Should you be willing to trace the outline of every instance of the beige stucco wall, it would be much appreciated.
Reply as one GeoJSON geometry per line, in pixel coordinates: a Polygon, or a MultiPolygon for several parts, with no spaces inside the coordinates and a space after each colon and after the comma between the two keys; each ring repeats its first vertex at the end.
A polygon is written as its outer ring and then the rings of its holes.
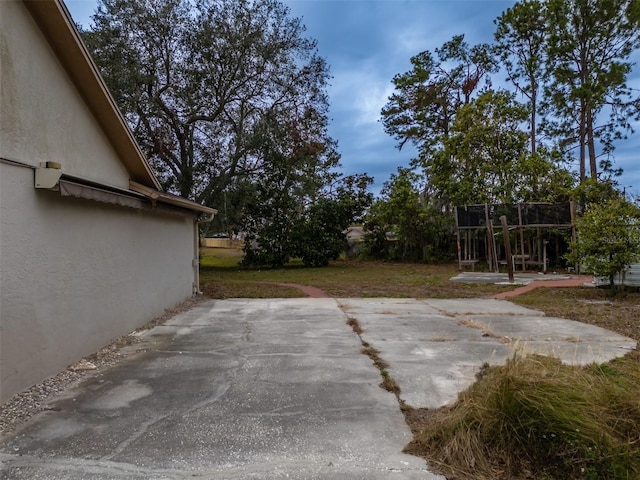
{"type": "Polygon", "coordinates": [[[76,360],[95,351],[117,337],[128,333],[192,295],[193,219],[175,215],[162,216],[148,211],[114,206],[68,197],[60,197],[57,193],[33,189],[33,170],[0,163],[0,403],[12,395],[57,373],[76,360]]]}
{"type": "Polygon", "coordinates": [[[39,162],[50,161],[60,162],[64,173],[128,189],[129,175],[121,162],[114,156],[112,148],[89,110],[24,6],[21,2],[2,0],[0,4],[0,120],[0,156],[37,166],[39,162]]]}
{"type": "MultiPolygon", "coordinates": [[[[12,395],[59,372],[71,363],[140,326],[191,295],[193,290],[194,217],[116,206],[59,195],[55,192],[34,189],[34,169],[0,162],[0,403],[12,395]]],[[[64,173],[128,189],[129,175],[22,4],[18,2],[0,0],[0,157],[33,165],[49,160],[62,163],[64,173]]]]}

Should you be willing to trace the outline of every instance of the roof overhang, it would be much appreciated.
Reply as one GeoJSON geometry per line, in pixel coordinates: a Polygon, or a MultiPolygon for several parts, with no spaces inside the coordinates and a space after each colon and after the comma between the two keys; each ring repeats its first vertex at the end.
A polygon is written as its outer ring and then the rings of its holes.
{"type": "Polygon", "coordinates": [[[130,181],[130,189],[133,191],[143,195],[154,203],[159,202],[187,209],[208,215],[213,216],[217,214],[217,210],[197,203],[181,197],[156,190],[145,186],[134,181],[130,181]]]}

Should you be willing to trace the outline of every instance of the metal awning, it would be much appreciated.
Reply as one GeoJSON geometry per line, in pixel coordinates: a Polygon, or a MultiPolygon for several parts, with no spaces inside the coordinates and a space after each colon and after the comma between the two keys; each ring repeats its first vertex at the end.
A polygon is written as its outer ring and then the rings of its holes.
{"type": "Polygon", "coordinates": [[[217,214],[217,210],[177,196],[146,187],[131,181],[130,185],[131,189],[127,190],[90,181],[66,175],[62,175],[56,186],[62,196],[79,198],[121,206],[139,209],[151,209],[162,210],[168,213],[176,213],[190,216],[192,215],[205,214],[212,218],[217,214]]]}
{"type": "Polygon", "coordinates": [[[68,196],[128,207],[140,209],[145,208],[145,200],[143,196],[130,193],[118,192],[62,179],[59,182],[59,189],[61,196],[68,196]]]}

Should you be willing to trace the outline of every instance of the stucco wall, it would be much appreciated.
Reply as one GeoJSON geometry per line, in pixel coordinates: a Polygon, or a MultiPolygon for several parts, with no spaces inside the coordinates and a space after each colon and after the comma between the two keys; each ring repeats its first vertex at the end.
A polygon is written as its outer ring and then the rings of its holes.
{"type": "Polygon", "coordinates": [[[129,187],[129,175],[121,162],[114,155],[113,150],[94,118],[23,4],[15,1],[0,1],[0,112],[0,156],[37,166],[39,162],[50,161],[60,162],[64,173],[124,188],[129,187]]]}
{"type": "Polygon", "coordinates": [[[33,170],[0,164],[0,401],[60,371],[75,360],[95,351],[117,337],[131,331],[192,294],[193,219],[175,215],[164,216],[145,211],[60,196],[56,192],[34,190],[33,170]]]}
{"type": "MultiPolygon", "coordinates": [[[[193,286],[194,228],[192,217],[158,213],[61,196],[57,192],[35,190],[33,169],[0,161],[0,401],[58,372],[71,363],[140,326],[191,295],[193,286]]],[[[123,188],[129,188],[129,174],[21,2],[0,1],[0,157],[35,166],[42,161],[60,161],[64,173],[123,188]]]]}

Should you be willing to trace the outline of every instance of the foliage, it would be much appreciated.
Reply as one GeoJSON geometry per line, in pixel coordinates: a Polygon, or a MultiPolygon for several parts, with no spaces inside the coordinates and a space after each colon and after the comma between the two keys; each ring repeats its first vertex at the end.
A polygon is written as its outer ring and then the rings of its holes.
{"type": "Polygon", "coordinates": [[[534,1],[522,5],[518,4],[501,17],[496,37],[500,40],[495,52],[507,65],[510,78],[530,100],[527,105],[519,104],[511,92],[491,90],[488,75],[496,70],[492,47],[481,45],[470,48],[460,35],[436,50],[437,57],[427,51],[412,58],[413,70],[393,78],[396,90],[382,111],[386,131],[398,140],[400,148],[409,140],[418,146],[420,156],[411,163],[425,185],[423,190],[438,209],[448,209],[452,206],[487,202],[556,201],[565,200],[573,184],[573,178],[562,164],[563,159],[558,149],[540,145],[536,147],[535,130],[537,99],[545,51],[540,30],[543,21],[534,1]],[[521,127],[529,119],[531,126],[527,135],[521,127]],[[481,89],[479,83],[483,78],[487,85],[481,89]],[[532,148],[527,151],[528,138],[532,148]]]}
{"type": "Polygon", "coordinates": [[[496,41],[496,50],[507,72],[508,80],[515,86],[516,90],[528,99],[530,116],[529,124],[530,138],[530,153],[535,157],[537,146],[537,129],[539,101],[539,94],[544,81],[546,57],[546,36],[545,3],[539,0],[523,0],[505,11],[495,22],[497,26],[494,36],[496,41]]]}
{"type": "Polygon", "coordinates": [[[576,145],[578,149],[580,182],[585,182],[587,155],[592,179],[598,179],[598,142],[602,147],[602,154],[606,159],[613,149],[615,141],[631,130],[631,120],[640,118],[640,99],[626,83],[632,65],[628,58],[640,45],[640,30],[637,0],[549,0],[547,11],[548,47],[548,73],[553,80],[547,84],[545,93],[547,103],[553,116],[548,123],[559,136],[564,147],[576,145]],[[598,124],[598,119],[609,114],[606,123],[598,124]]]}
{"type": "Polygon", "coordinates": [[[526,117],[526,108],[515,102],[512,95],[504,91],[500,92],[488,91],[459,109],[451,128],[451,135],[444,142],[443,152],[426,160],[432,186],[439,194],[446,197],[454,205],[464,205],[482,203],[513,203],[517,198],[517,177],[519,160],[526,155],[526,144],[527,136],[519,129],[519,125],[526,117]]]}
{"type": "Polygon", "coordinates": [[[516,203],[526,201],[563,201],[573,185],[573,179],[566,169],[560,167],[554,159],[554,153],[539,147],[534,155],[527,151],[527,134],[521,130],[521,124],[527,117],[527,107],[516,102],[513,95],[509,92],[488,90],[459,109],[451,127],[451,134],[444,142],[444,149],[437,154],[432,155],[424,161],[428,171],[430,187],[438,197],[458,206],[483,203],[516,203]]]}
{"type": "MultiPolygon", "coordinates": [[[[260,148],[265,121],[292,126],[308,145],[316,143],[326,145],[320,154],[331,158],[333,142],[326,133],[328,103],[325,91],[329,75],[326,63],[317,53],[315,42],[302,37],[305,29],[299,19],[291,17],[287,8],[276,0],[170,0],[158,2],[140,2],[136,0],[101,0],[93,18],[93,26],[83,36],[111,91],[164,187],[183,196],[218,208],[225,203],[227,230],[237,226],[244,197],[265,174],[265,159],[260,148]]],[[[281,137],[276,141],[289,142],[291,138],[281,137]]]]}
{"type": "Polygon", "coordinates": [[[347,248],[346,230],[351,225],[360,221],[365,211],[371,204],[373,195],[366,190],[372,182],[372,178],[365,175],[356,175],[343,178],[334,192],[327,192],[310,206],[301,217],[294,235],[295,244],[292,255],[301,258],[304,266],[327,266],[330,260],[337,260],[341,253],[345,252],[347,248]]]}
{"type": "Polygon", "coordinates": [[[382,110],[382,114],[385,131],[398,140],[400,149],[408,141],[413,142],[421,151],[426,152],[438,147],[448,135],[450,126],[457,111],[462,105],[468,103],[478,90],[482,80],[487,78],[488,73],[495,70],[495,64],[486,45],[469,46],[464,40],[464,35],[454,37],[433,53],[426,51],[420,53],[411,58],[412,70],[395,76],[392,81],[396,89],[396,93],[392,94],[387,104],[382,110]]]}
{"type": "Polygon", "coordinates": [[[438,262],[450,260],[455,250],[453,242],[453,219],[451,215],[445,215],[422,195],[417,187],[418,175],[410,169],[400,168],[385,185],[378,200],[372,206],[365,219],[366,232],[364,249],[365,254],[373,258],[387,258],[393,260],[404,260],[438,262]]]}
{"type": "Polygon", "coordinates": [[[549,151],[546,147],[538,147],[535,154],[527,154],[520,159],[516,170],[518,189],[518,198],[523,202],[568,202],[572,191],[574,191],[576,179],[558,158],[558,151],[549,151]]]}
{"type": "Polygon", "coordinates": [[[615,360],[607,364],[582,367],[566,366],[555,358],[516,355],[504,366],[485,369],[482,378],[459,396],[455,405],[449,410],[442,410],[432,417],[407,450],[411,453],[424,455],[428,462],[441,466],[443,473],[463,479],[530,478],[595,479],[627,479],[640,477],[640,450],[637,444],[637,426],[640,421],[640,405],[637,400],[640,390],[640,371],[637,367],[637,356],[615,360]]]}
{"type": "Polygon", "coordinates": [[[313,184],[313,172],[305,171],[295,172],[288,168],[290,164],[280,155],[275,155],[273,169],[258,187],[255,202],[248,204],[243,229],[245,238],[243,266],[254,266],[282,267],[292,258],[301,258],[305,266],[327,266],[330,260],[335,260],[347,247],[346,230],[351,224],[359,220],[372,200],[372,195],[366,191],[373,180],[365,175],[343,177],[335,180],[336,189],[320,191],[316,188],[309,189],[309,183],[313,184]]]}
{"type": "Polygon", "coordinates": [[[640,260],[640,209],[622,198],[616,197],[599,204],[591,204],[588,209],[577,221],[576,227],[578,232],[577,240],[571,244],[570,251],[567,257],[570,262],[582,265],[591,273],[609,279],[611,289],[615,287],[614,283],[616,275],[623,275],[629,265],[640,260]]]}
{"type": "Polygon", "coordinates": [[[585,211],[592,205],[597,205],[606,203],[607,201],[616,199],[620,197],[620,193],[617,189],[616,183],[611,181],[599,181],[589,178],[582,183],[574,188],[571,194],[577,203],[578,213],[585,211]]]}
{"type": "Polygon", "coordinates": [[[381,113],[386,132],[397,140],[400,149],[409,141],[418,147],[419,156],[411,162],[424,185],[423,192],[437,199],[440,207],[488,202],[557,201],[566,200],[575,180],[568,167],[577,144],[579,155],[579,180],[585,182],[585,156],[588,149],[592,177],[598,181],[608,181],[620,172],[613,169],[611,157],[614,141],[630,131],[632,122],[640,116],[640,100],[625,83],[631,68],[629,54],[640,45],[640,8],[637,0],[522,0],[506,10],[496,21],[495,44],[469,47],[462,36],[456,36],[434,52],[424,51],[411,58],[412,69],[393,78],[395,90],[381,113]],[[508,79],[518,93],[526,97],[526,104],[520,106],[511,93],[492,90],[489,75],[497,71],[504,66],[508,79]]]}

